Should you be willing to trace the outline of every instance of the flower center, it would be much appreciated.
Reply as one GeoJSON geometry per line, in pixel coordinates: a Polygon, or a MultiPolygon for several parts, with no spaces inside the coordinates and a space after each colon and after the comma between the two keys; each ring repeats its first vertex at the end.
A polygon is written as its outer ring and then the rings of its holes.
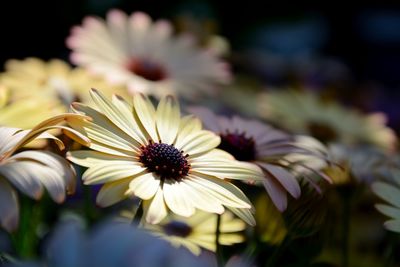
{"type": "Polygon", "coordinates": [[[188,154],[184,155],[182,150],[180,151],[172,145],[161,143],[153,143],[152,141],[146,146],[142,146],[141,151],[140,160],[148,170],[155,173],[160,176],[161,180],[170,180],[179,181],[188,174],[190,169],[190,165],[187,160],[188,154]]]}
{"type": "Polygon", "coordinates": [[[322,123],[316,122],[310,122],[308,126],[309,131],[312,136],[324,143],[328,143],[328,142],[336,140],[338,136],[337,135],[336,131],[333,129],[328,125],[322,123]]]}
{"type": "Polygon", "coordinates": [[[154,82],[163,80],[167,77],[167,73],[165,69],[162,65],[158,63],[148,59],[139,58],[135,58],[130,60],[126,66],[127,69],[133,73],[142,77],[147,80],[154,81],[154,82]]]}
{"type": "Polygon", "coordinates": [[[163,229],[166,234],[176,236],[183,237],[187,237],[192,232],[192,228],[190,226],[183,222],[177,221],[172,221],[162,227],[164,228],[163,229]]]}
{"type": "Polygon", "coordinates": [[[224,134],[220,134],[221,140],[221,144],[217,147],[228,152],[234,156],[237,160],[244,161],[251,161],[255,159],[255,143],[253,137],[247,138],[244,132],[239,134],[238,132],[233,133],[227,132],[224,134]]]}

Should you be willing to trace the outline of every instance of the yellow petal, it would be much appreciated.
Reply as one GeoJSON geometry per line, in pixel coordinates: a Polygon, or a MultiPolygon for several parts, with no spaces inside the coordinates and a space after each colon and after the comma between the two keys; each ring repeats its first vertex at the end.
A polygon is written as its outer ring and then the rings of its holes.
{"type": "Polygon", "coordinates": [[[180,124],[180,112],[179,105],[173,97],[169,96],[161,99],[158,105],[156,113],[156,125],[158,133],[162,142],[168,144],[173,144],[177,135],[180,124]]]}
{"type": "Polygon", "coordinates": [[[157,191],[160,185],[160,179],[156,177],[155,177],[153,173],[146,173],[144,174],[136,177],[130,182],[129,187],[130,191],[136,196],[140,198],[145,200],[149,199],[153,197],[157,191]]]}

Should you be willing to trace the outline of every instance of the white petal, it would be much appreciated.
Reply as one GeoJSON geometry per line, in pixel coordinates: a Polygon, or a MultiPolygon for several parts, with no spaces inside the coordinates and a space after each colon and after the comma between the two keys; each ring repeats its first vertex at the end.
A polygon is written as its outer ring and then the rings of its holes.
{"type": "Polygon", "coordinates": [[[153,173],[146,173],[135,178],[130,182],[129,187],[130,191],[136,196],[140,198],[145,200],[149,199],[153,197],[157,191],[160,185],[160,179],[156,177],[155,177],[153,173]]]}

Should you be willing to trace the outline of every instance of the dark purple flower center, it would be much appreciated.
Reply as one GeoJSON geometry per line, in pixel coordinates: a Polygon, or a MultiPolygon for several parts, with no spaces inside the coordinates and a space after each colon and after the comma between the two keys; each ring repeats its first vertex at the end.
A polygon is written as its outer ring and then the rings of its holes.
{"type": "Polygon", "coordinates": [[[166,223],[163,227],[164,232],[168,235],[178,236],[183,237],[187,237],[192,232],[192,228],[190,226],[183,222],[177,221],[172,221],[167,224],[166,223]]]}
{"type": "Polygon", "coordinates": [[[139,58],[135,58],[130,60],[126,66],[127,69],[131,72],[142,77],[147,80],[154,81],[159,81],[163,80],[167,78],[167,73],[164,67],[160,64],[152,60],[139,58]]]}
{"type": "Polygon", "coordinates": [[[245,136],[245,133],[239,133],[237,132],[233,133],[228,132],[220,134],[221,140],[221,144],[217,147],[233,155],[237,160],[244,161],[251,161],[255,159],[255,143],[253,138],[249,138],[245,136]]]}
{"type": "Polygon", "coordinates": [[[160,176],[161,180],[172,180],[179,181],[187,175],[190,169],[190,165],[187,160],[188,154],[184,155],[184,152],[179,150],[172,145],[161,143],[156,143],[150,142],[147,146],[143,146],[141,149],[140,162],[144,164],[150,172],[153,172],[160,176]]]}
{"type": "Polygon", "coordinates": [[[337,132],[328,125],[322,123],[316,122],[312,122],[308,124],[308,128],[311,135],[317,139],[324,143],[327,143],[336,140],[338,137],[337,132]]]}

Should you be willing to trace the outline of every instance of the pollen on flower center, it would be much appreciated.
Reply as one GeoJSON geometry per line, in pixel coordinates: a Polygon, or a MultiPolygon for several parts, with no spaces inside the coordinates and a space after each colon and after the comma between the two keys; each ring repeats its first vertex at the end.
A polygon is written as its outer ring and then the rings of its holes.
{"type": "Polygon", "coordinates": [[[128,70],[135,74],[140,76],[147,80],[154,81],[159,81],[163,80],[167,77],[167,73],[164,67],[160,64],[148,59],[134,58],[130,60],[126,66],[128,70]]]}
{"type": "Polygon", "coordinates": [[[245,136],[245,133],[240,133],[236,132],[234,133],[227,132],[221,135],[220,133],[221,142],[218,148],[226,151],[233,155],[237,160],[244,161],[250,161],[255,159],[255,143],[252,137],[249,138],[245,136]]]}
{"type": "Polygon", "coordinates": [[[171,221],[163,226],[163,229],[166,234],[169,235],[184,237],[187,237],[192,232],[192,228],[187,224],[183,222],[177,221],[171,221]]]}
{"type": "Polygon", "coordinates": [[[184,155],[182,150],[180,151],[172,145],[161,143],[155,143],[151,142],[146,146],[142,146],[141,151],[140,160],[149,171],[155,173],[160,176],[161,180],[173,180],[178,181],[187,175],[190,169],[190,165],[187,160],[188,154],[184,155]]]}

